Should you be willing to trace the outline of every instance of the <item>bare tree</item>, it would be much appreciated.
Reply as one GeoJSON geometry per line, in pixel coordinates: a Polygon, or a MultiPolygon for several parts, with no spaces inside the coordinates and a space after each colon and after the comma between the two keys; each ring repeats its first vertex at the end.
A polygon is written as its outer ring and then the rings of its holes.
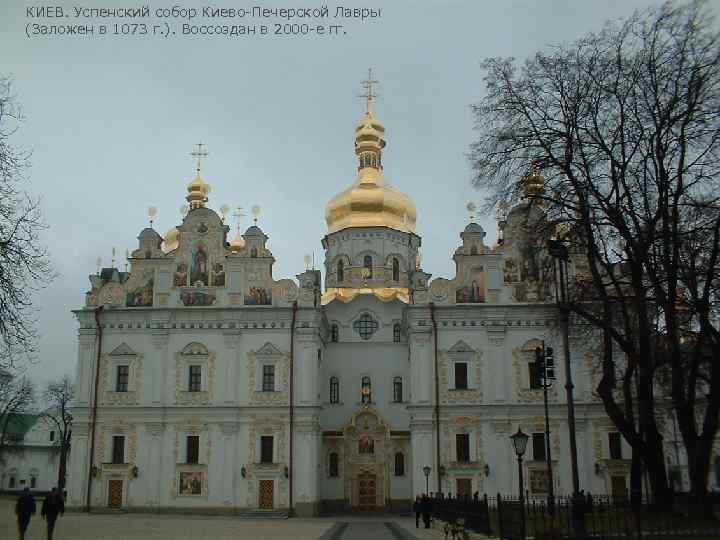
{"type": "Polygon", "coordinates": [[[41,244],[39,233],[45,228],[38,199],[32,197],[20,187],[29,164],[27,152],[12,144],[11,140],[23,119],[12,91],[10,79],[0,77],[0,367],[13,367],[22,359],[33,359],[36,349],[35,313],[32,301],[34,292],[40,287],[48,283],[54,276],[45,248],[41,244]]]}
{"type": "Polygon", "coordinates": [[[22,424],[20,420],[22,415],[29,412],[35,401],[35,389],[33,383],[25,377],[15,377],[3,370],[0,374],[0,462],[4,459],[5,454],[16,449],[21,440],[16,433],[22,424]]]}
{"type": "Polygon", "coordinates": [[[58,381],[48,383],[43,393],[43,399],[49,408],[41,415],[57,428],[58,436],[55,441],[59,454],[58,487],[63,490],[66,482],[67,460],[70,448],[73,416],[70,411],[74,395],[74,386],[70,377],[66,374],[58,381]]]}
{"type": "Polygon", "coordinates": [[[720,242],[720,40],[706,1],[697,0],[677,6],[668,2],[661,8],[642,11],[571,43],[538,53],[519,66],[513,59],[494,58],[485,61],[487,95],[473,108],[480,136],[469,151],[478,185],[490,193],[489,207],[518,197],[532,161],[542,166],[546,189],[535,194],[536,203],[545,210],[545,227],[572,241],[586,272],[578,272],[576,294],[567,307],[600,330],[603,335],[602,379],[597,389],[608,414],[649,473],[653,496],[660,502],[672,498],[666,475],[661,429],[657,423],[658,372],[663,365],[670,373],[670,396],[688,454],[692,494],[697,501],[705,500],[712,447],[720,421],[720,336],[713,321],[717,309],[720,242]]]}

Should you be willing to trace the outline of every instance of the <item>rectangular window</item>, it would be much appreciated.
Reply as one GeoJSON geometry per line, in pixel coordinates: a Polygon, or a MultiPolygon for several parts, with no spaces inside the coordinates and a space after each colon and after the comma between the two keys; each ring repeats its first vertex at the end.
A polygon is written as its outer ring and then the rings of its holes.
{"type": "Polygon", "coordinates": [[[270,391],[275,391],[275,365],[263,365],[262,382],[262,390],[272,392],[270,391]]]}
{"type": "Polygon", "coordinates": [[[261,436],[261,463],[273,463],[273,448],[274,436],[261,436]]]}
{"type": "Polygon", "coordinates": [[[201,392],[202,374],[202,366],[198,365],[190,365],[189,368],[189,379],[188,390],[191,392],[201,392]]]}
{"type": "Polygon", "coordinates": [[[112,464],[120,464],[124,463],[124,450],[125,436],[113,436],[112,443],[112,464]]]}
{"type": "Polygon", "coordinates": [[[36,488],[36,485],[37,481],[36,477],[31,477],[30,480],[30,488],[36,488]]]}
{"type": "Polygon", "coordinates": [[[186,437],[186,463],[199,463],[199,435],[191,435],[186,437]]]}
{"type": "Polygon", "coordinates": [[[622,459],[622,451],[621,434],[618,432],[608,432],[608,438],[610,454],[610,459],[622,459]]]}
{"type": "Polygon", "coordinates": [[[462,362],[454,363],[455,373],[455,389],[468,389],[467,378],[467,363],[462,362]]]}
{"type": "Polygon", "coordinates": [[[545,437],[545,433],[532,433],[532,439],[533,461],[546,461],[546,452],[545,437]]]}
{"type": "Polygon", "coordinates": [[[55,431],[53,430],[51,430],[49,436],[50,443],[51,442],[53,442],[55,437],[55,431]]]}
{"type": "Polygon", "coordinates": [[[538,364],[534,362],[529,362],[528,365],[529,379],[529,383],[530,389],[542,389],[542,378],[541,371],[538,367],[538,364]]]}
{"type": "Polygon", "coordinates": [[[470,462],[470,445],[469,434],[456,434],[456,453],[458,462],[470,462]]]}
{"type": "Polygon", "coordinates": [[[129,366],[125,365],[117,366],[116,392],[127,392],[128,390],[129,370],[129,366]]]}

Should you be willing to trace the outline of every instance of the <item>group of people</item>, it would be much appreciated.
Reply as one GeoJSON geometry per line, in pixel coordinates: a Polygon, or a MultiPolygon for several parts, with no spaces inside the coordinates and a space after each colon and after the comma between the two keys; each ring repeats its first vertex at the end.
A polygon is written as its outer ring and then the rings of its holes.
{"type": "MultiPolygon", "coordinates": [[[[44,499],[41,509],[41,515],[47,522],[47,536],[48,540],[52,540],[55,525],[58,515],[63,515],[65,510],[64,501],[64,497],[58,488],[52,488],[52,490],[44,499]]],[[[16,503],[15,510],[18,525],[19,539],[24,540],[31,518],[36,512],[36,505],[34,497],[27,486],[21,493],[16,503]]]]}
{"type": "Polygon", "coordinates": [[[423,496],[417,495],[413,507],[416,517],[416,528],[419,528],[419,523],[421,516],[426,529],[430,528],[431,515],[432,511],[432,500],[425,494],[421,495],[423,496]]]}

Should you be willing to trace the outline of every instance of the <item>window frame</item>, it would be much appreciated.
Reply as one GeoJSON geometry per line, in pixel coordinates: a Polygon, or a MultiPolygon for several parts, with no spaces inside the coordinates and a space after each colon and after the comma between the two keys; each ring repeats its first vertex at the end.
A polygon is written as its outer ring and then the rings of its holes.
{"type": "Polygon", "coordinates": [[[186,458],[185,463],[190,464],[199,464],[200,450],[200,436],[196,434],[186,435],[186,458]],[[190,441],[194,441],[192,445],[190,441]]]}
{"type": "Polygon", "coordinates": [[[401,281],[400,280],[400,266],[399,261],[397,257],[393,257],[392,262],[392,281],[397,282],[401,281]]]}
{"type": "Polygon", "coordinates": [[[532,457],[533,461],[542,462],[547,462],[546,443],[546,437],[544,432],[535,432],[531,434],[532,451],[533,451],[532,457]],[[540,452],[536,451],[541,448],[540,452]],[[538,454],[542,454],[539,457],[538,454]]]}
{"type": "Polygon", "coordinates": [[[125,393],[129,391],[130,367],[128,364],[116,364],[116,377],[115,392],[120,392],[125,393]]]}
{"type": "Polygon", "coordinates": [[[373,257],[370,255],[365,255],[363,258],[363,267],[367,269],[368,269],[369,273],[367,278],[372,280],[373,276],[373,257]]]}
{"type": "Polygon", "coordinates": [[[339,473],[339,454],[335,451],[333,451],[328,454],[328,477],[333,478],[339,478],[340,474],[339,473]]]}
{"type": "Polygon", "coordinates": [[[111,464],[125,464],[125,435],[112,435],[111,458],[111,464]]]}
{"type": "Polygon", "coordinates": [[[610,459],[617,460],[623,459],[622,456],[622,438],[620,432],[608,432],[608,443],[609,453],[610,459]],[[616,452],[613,450],[617,450],[616,452]]]}
{"type": "Polygon", "coordinates": [[[470,463],[470,435],[467,433],[455,433],[456,453],[456,462],[461,463],[470,463]]]}
{"type": "Polygon", "coordinates": [[[361,379],[361,403],[366,404],[372,404],[372,382],[370,376],[364,375],[361,379]],[[368,390],[367,395],[364,391],[366,387],[368,390]]]}
{"type": "Polygon", "coordinates": [[[272,392],[276,391],[276,385],[275,387],[276,377],[276,367],[274,363],[263,363],[261,369],[261,391],[266,392],[272,392]]]}
{"type": "Polygon", "coordinates": [[[399,451],[394,454],[394,476],[399,477],[405,476],[405,457],[403,452],[399,451]]]}
{"type": "Polygon", "coordinates": [[[331,342],[335,343],[339,342],[339,328],[338,324],[334,323],[331,326],[331,342]]]}
{"type": "Polygon", "coordinates": [[[393,328],[393,342],[396,343],[400,343],[401,341],[401,327],[400,323],[394,323],[393,328]]]}
{"type": "Polygon", "coordinates": [[[394,376],[393,379],[393,403],[403,403],[403,380],[401,376],[394,376]]]}
{"type": "Polygon", "coordinates": [[[260,435],[260,464],[274,464],[274,435],[260,435]],[[269,448],[265,445],[269,444],[269,448]],[[269,456],[269,460],[267,459],[269,456]]]}
{"type": "Polygon", "coordinates": [[[344,261],[341,259],[337,261],[336,270],[336,279],[338,283],[341,283],[345,281],[344,278],[344,261]]]}
{"type": "Polygon", "coordinates": [[[339,378],[336,376],[331,376],[329,382],[329,403],[334,404],[339,404],[339,378]]]}
{"type": "Polygon", "coordinates": [[[188,364],[188,392],[202,392],[203,368],[202,364],[188,364]]]}
{"type": "Polygon", "coordinates": [[[542,377],[541,370],[538,365],[538,363],[533,360],[533,361],[528,362],[528,383],[529,389],[534,390],[542,390],[542,377]]]}
{"type": "Polygon", "coordinates": [[[468,390],[469,388],[468,374],[469,370],[469,363],[466,361],[458,361],[454,363],[453,367],[454,375],[454,390],[468,390]],[[464,369],[464,384],[457,384],[460,382],[462,383],[462,378],[459,378],[460,373],[462,373],[464,369]],[[459,371],[458,366],[463,366],[459,371]]]}

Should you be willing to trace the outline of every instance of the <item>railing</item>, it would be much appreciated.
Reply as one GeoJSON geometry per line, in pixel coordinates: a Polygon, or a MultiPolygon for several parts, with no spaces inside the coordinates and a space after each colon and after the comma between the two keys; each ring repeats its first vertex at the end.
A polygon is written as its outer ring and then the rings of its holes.
{"type": "Polygon", "coordinates": [[[646,504],[633,506],[626,497],[598,496],[584,495],[575,500],[570,496],[555,496],[554,513],[548,508],[547,500],[500,496],[479,498],[477,494],[472,498],[466,496],[454,498],[450,495],[439,494],[429,500],[433,518],[446,523],[442,528],[446,537],[461,538],[466,530],[489,535],[493,530],[502,540],[674,540],[678,539],[697,540],[704,538],[720,539],[720,501],[716,496],[700,509],[678,497],[673,508],[660,511],[646,504]]]}

